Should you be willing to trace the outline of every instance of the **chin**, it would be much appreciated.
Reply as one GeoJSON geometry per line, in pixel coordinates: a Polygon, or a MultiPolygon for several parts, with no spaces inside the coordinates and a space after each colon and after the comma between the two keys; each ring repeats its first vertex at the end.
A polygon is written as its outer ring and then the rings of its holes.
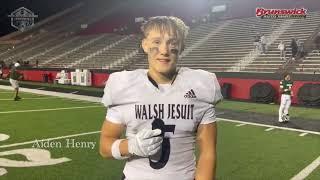
{"type": "Polygon", "coordinates": [[[174,70],[175,72],[175,68],[171,67],[173,68],[159,68],[158,71],[159,72],[163,74],[169,74],[173,72],[174,70]]]}

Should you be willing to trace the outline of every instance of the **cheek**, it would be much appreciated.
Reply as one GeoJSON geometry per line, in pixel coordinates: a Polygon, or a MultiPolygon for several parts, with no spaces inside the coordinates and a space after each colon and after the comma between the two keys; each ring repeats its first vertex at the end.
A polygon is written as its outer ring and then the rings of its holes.
{"type": "Polygon", "coordinates": [[[151,55],[155,55],[159,53],[159,48],[157,47],[153,47],[149,49],[149,51],[151,55]]]}
{"type": "Polygon", "coordinates": [[[175,48],[171,48],[173,49],[170,49],[170,55],[171,59],[177,60],[178,57],[180,52],[179,49],[175,48]]]}
{"type": "Polygon", "coordinates": [[[177,48],[174,48],[170,49],[171,54],[176,55],[180,54],[179,53],[179,50],[177,48]]]}

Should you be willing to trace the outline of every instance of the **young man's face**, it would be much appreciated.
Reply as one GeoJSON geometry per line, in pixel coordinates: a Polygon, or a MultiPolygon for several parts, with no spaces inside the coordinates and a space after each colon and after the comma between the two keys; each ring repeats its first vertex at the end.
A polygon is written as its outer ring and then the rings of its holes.
{"type": "Polygon", "coordinates": [[[149,31],[146,38],[143,40],[142,44],[144,51],[148,54],[148,58],[149,68],[157,72],[164,74],[168,74],[173,72],[176,70],[176,66],[181,47],[181,41],[174,36],[167,32],[162,33],[158,30],[154,29],[149,31]]]}
{"type": "Polygon", "coordinates": [[[289,81],[290,80],[291,80],[290,74],[289,76],[288,74],[285,78],[285,80],[289,81]]]}

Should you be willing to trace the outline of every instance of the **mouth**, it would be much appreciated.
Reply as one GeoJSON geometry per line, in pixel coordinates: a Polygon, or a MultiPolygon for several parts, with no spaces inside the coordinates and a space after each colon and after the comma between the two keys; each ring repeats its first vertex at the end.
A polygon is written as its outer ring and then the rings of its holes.
{"type": "Polygon", "coordinates": [[[157,62],[158,61],[162,63],[169,63],[170,61],[170,59],[164,58],[157,58],[157,62]]]}

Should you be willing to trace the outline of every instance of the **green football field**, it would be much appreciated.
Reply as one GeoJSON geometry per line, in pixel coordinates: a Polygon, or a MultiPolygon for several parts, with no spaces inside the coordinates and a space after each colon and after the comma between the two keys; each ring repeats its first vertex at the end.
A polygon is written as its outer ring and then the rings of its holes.
{"type": "MultiPolygon", "coordinates": [[[[120,179],[124,162],[113,160],[105,160],[99,156],[99,133],[106,111],[102,104],[27,93],[21,93],[22,100],[16,102],[12,100],[12,91],[0,90],[0,180],[81,180],[97,179],[112,180],[120,179]],[[54,147],[45,147],[47,143],[54,147]]],[[[320,135],[312,134],[301,136],[301,132],[283,130],[247,124],[242,124],[220,120],[218,124],[218,157],[217,180],[283,180],[290,179],[305,169],[310,170],[314,166],[312,170],[305,179],[314,180],[320,179],[320,168],[318,163],[320,155],[320,135]]],[[[222,102],[221,106],[225,105],[232,106],[228,102],[222,102]]]]}

